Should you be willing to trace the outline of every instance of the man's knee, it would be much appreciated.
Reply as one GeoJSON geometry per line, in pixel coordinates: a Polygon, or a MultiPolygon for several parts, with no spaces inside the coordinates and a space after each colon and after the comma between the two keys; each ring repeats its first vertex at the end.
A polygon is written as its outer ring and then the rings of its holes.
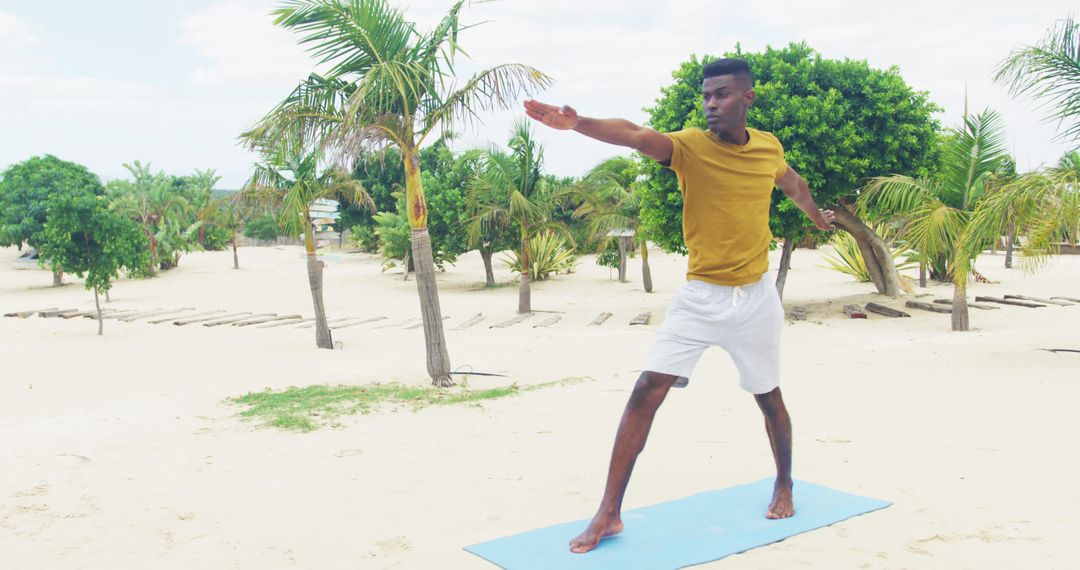
{"type": "Polygon", "coordinates": [[[663,400],[670,388],[677,378],[676,376],[646,371],[639,376],[631,396],[630,402],[632,406],[649,405],[658,406],[663,400]]]}
{"type": "Polygon", "coordinates": [[[783,401],[780,389],[778,388],[763,394],[755,394],[755,399],[763,413],[770,418],[780,414],[786,413],[786,408],[783,401]]]}

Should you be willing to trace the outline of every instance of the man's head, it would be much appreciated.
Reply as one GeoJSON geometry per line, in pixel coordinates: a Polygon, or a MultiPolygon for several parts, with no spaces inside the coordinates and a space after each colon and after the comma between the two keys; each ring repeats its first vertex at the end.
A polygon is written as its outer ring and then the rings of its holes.
{"type": "Polygon", "coordinates": [[[709,62],[703,66],[702,99],[702,107],[710,130],[717,133],[745,128],[746,112],[755,99],[752,75],[748,64],[744,59],[726,58],[709,62]]]}

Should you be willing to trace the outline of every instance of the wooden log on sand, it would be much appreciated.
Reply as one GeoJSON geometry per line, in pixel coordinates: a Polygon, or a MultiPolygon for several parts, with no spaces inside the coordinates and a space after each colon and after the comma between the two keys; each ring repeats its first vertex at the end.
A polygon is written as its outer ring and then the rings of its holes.
{"type": "Polygon", "coordinates": [[[41,318],[55,318],[60,317],[65,314],[69,314],[71,313],[78,312],[78,309],[68,309],[64,310],[56,310],[40,311],[37,315],[41,318]]]}
{"type": "MultiPolygon", "coordinates": [[[[222,310],[211,310],[186,316],[191,317],[196,317],[208,315],[214,315],[219,314],[225,312],[222,310]]],[[[174,315],[159,319],[150,321],[146,321],[150,324],[158,324],[168,322],[178,317],[174,315]]]]}
{"type": "Polygon", "coordinates": [[[601,312],[591,323],[590,321],[589,326],[600,326],[610,318],[614,314],[607,312],[601,312]]]}
{"type": "Polygon", "coordinates": [[[1056,300],[1070,301],[1068,302],[1080,303],[1080,298],[1067,297],[1059,296],[1054,296],[1050,298],[1056,300]]]}
{"type": "Polygon", "coordinates": [[[807,318],[807,311],[806,307],[796,306],[791,309],[789,316],[793,321],[805,321],[807,318]]]}
{"type": "Polygon", "coordinates": [[[844,305],[843,309],[845,313],[849,318],[854,319],[867,319],[867,316],[863,309],[858,305],[854,304],[844,305]]]}
{"type": "Polygon", "coordinates": [[[37,313],[60,310],[53,306],[52,308],[47,308],[34,310],[20,311],[7,313],[3,316],[7,317],[15,317],[24,319],[29,317],[37,313]]]}
{"type": "MultiPolygon", "coordinates": [[[[993,305],[982,304],[968,301],[967,306],[973,308],[984,310],[996,310],[1000,309],[1000,307],[993,305]]],[[[935,299],[934,303],[946,305],[952,305],[954,300],[950,299],[935,299]]]]}
{"type": "Polygon", "coordinates": [[[908,312],[901,311],[882,305],[875,303],[868,303],[864,306],[866,310],[874,313],[893,318],[899,318],[912,317],[908,312]]]}
{"type": "Polygon", "coordinates": [[[533,326],[533,328],[545,328],[550,326],[560,321],[562,317],[559,315],[554,315],[549,317],[543,321],[533,326]]]}
{"type": "MultiPolygon", "coordinates": [[[[59,315],[61,318],[68,319],[79,317],[92,316],[96,316],[98,310],[94,309],[85,310],[74,312],[64,312],[59,315]]],[[[110,313],[115,311],[112,309],[102,309],[102,315],[110,313]]]]}
{"type": "Polygon", "coordinates": [[[952,306],[948,307],[936,304],[908,300],[905,304],[906,307],[919,309],[939,313],[952,314],[952,306]]]}
{"type": "MultiPolygon", "coordinates": [[[[113,319],[132,315],[138,313],[138,310],[120,310],[105,314],[103,311],[102,319],[113,319]]],[[[84,315],[84,318],[91,319],[96,319],[97,315],[96,311],[91,311],[90,314],[84,315]]]]}
{"type": "Polygon", "coordinates": [[[638,325],[647,325],[651,319],[651,312],[645,312],[636,316],[630,321],[629,325],[633,326],[638,325]]]}
{"type": "MultiPolygon", "coordinates": [[[[335,324],[340,323],[357,320],[360,318],[356,317],[338,317],[340,318],[328,319],[327,322],[328,327],[335,324]]],[[[307,319],[300,321],[306,324],[295,328],[308,329],[315,327],[315,318],[307,319]]]]}
{"type": "Polygon", "coordinates": [[[1023,301],[1008,299],[1001,299],[993,297],[983,296],[976,296],[976,302],[989,302],[1001,304],[1031,308],[1038,308],[1045,307],[1046,305],[1027,302],[1023,301]]]}
{"type": "Polygon", "coordinates": [[[489,328],[506,328],[512,326],[532,317],[534,313],[523,313],[525,314],[520,314],[508,320],[490,326],[489,328]]]}
{"type": "Polygon", "coordinates": [[[282,320],[297,320],[302,318],[302,316],[294,314],[295,315],[289,315],[279,316],[273,315],[255,319],[250,319],[238,322],[232,323],[232,326],[244,327],[259,324],[270,322],[274,322],[282,320]]]}
{"type": "Polygon", "coordinates": [[[235,313],[226,315],[207,316],[194,318],[188,318],[174,321],[173,324],[177,326],[183,326],[195,323],[215,320],[219,319],[239,316],[250,315],[250,312],[243,312],[239,313],[235,313]]]}
{"type": "Polygon", "coordinates": [[[152,310],[146,311],[137,311],[133,313],[124,314],[117,317],[113,317],[111,318],[127,319],[132,317],[137,318],[154,314],[158,314],[163,309],[157,308],[152,310]]]}
{"type": "Polygon", "coordinates": [[[486,319],[481,312],[474,316],[468,320],[451,330],[461,330],[469,328],[473,326],[486,319]]]}
{"type": "Polygon", "coordinates": [[[332,326],[333,330],[338,330],[348,328],[359,325],[383,320],[388,318],[384,316],[378,316],[359,320],[359,321],[347,323],[347,324],[338,325],[332,326]]]}
{"type": "Polygon", "coordinates": [[[161,310],[128,316],[120,319],[123,322],[133,322],[139,319],[153,317],[163,315],[173,315],[169,318],[174,318],[178,316],[177,313],[185,312],[195,310],[191,307],[186,307],[188,308],[161,310]]]}
{"type": "Polygon", "coordinates": [[[264,328],[272,328],[291,325],[296,325],[314,320],[312,317],[308,319],[304,319],[298,320],[294,319],[284,320],[281,322],[273,322],[269,324],[266,324],[256,327],[261,329],[264,328]]]}
{"type": "Polygon", "coordinates": [[[214,320],[210,322],[204,322],[202,326],[210,327],[214,327],[232,323],[241,322],[255,318],[274,316],[277,314],[252,314],[248,313],[247,316],[240,316],[224,318],[219,320],[214,320]]]}
{"type": "MultiPolygon", "coordinates": [[[[423,322],[422,321],[402,327],[406,330],[412,330],[417,329],[423,326],[423,322]]],[[[451,317],[447,316],[443,316],[442,320],[447,320],[451,317]]]]}
{"type": "Polygon", "coordinates": [[[1063,306],[1070,306],[1074,304],[1063,300],[1051,300],[1021,295],[1013,295],[1007,294],[1003,296],[1005,299],[1018,300],[1063,306]]]}

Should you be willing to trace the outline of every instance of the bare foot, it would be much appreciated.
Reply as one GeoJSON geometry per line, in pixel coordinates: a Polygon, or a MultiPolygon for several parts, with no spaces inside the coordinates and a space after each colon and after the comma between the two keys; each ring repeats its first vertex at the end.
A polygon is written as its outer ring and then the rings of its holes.
{"type": "Polygon", "coordinates": [[[595,548],[603,538],[615,535],[621,532],[624,528],[620,517],[616,516],[612,517],[603,516],[598,514],[594,517],[585,531],[570,541],[570,550],[575,553],[585,553],[595,548]]]}
{"type": "Polygon", "coordinates": [[[774,492],[766,516],[769,519],[778,519],[791,517],[795,514],[793,502],[793,483],[789,480],[785,482],[777,480],[774,486],[774,492]]]}

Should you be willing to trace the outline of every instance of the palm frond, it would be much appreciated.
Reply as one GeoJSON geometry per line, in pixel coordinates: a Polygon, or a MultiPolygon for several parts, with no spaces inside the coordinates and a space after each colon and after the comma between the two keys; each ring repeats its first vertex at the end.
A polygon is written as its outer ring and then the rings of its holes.
{"type": "Polygon", "coordinates": [[[1038,101],[1039,107],[1048,110],[1047,119],[1058,121],[1059,137],[1066,140],[1080,140],[1080,24],[1071,17],[1055,23],[1048,31],[1044,39],[1036,44],[1015,50],[1001,63],[994,78],[997,82],[1005,84],[1013,95],[1038,101]]]}
{"type": "Polygon", "coordinates": [[[517,101],[521,94],[530,94],[551,85],[552,79],[538,70],[529,66],[520,64],[504,64],[484,70],[476,74],[461,87],[454,90],[442,99],[429,98],[423,110],[423,123],[418,132],[421,139],[427,136],[437,128],[447,131],[453,131],[462,126],[472,126],[478,122],[480,112],[508,108],[517,101]]]}
{"type": "Polygon", "coordinates": [[[908,216],[922,208],[926,202],[938,200],[942,192],[940,184],[930,179],[916,179],[901,175],[873,178],[862,189],[857,200],[857,207],[861,215],[871,211],[886,217],[908,216]]]}

